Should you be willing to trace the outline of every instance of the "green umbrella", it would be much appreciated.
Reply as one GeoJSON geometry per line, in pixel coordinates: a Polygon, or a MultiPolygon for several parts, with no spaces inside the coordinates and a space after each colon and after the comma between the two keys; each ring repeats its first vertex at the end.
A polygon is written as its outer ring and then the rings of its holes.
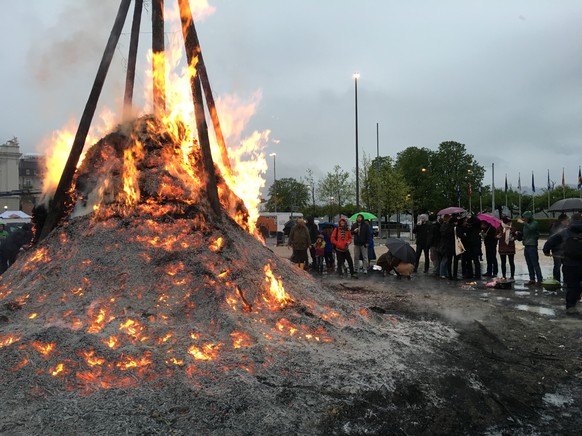
{"type": "Polygon", "coordinates": [[[374,214],[367,212],[359,212],[357,213],[356,213],[349,218],[350,221],[354,221],[358,218],[356,217],[361,214],[365,220],[376,220],[377,218],[374,214]]]}

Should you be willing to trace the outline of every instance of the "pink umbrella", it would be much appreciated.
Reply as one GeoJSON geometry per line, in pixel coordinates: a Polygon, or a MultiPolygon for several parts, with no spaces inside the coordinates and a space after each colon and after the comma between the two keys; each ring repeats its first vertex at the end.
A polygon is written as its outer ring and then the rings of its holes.
{"type": "Polygon", "coordinates": [[[460,207],[456,207],[452,206],[454,207],[449,207],[441,210],[436,214],[441,216],[443,215],[450,214],[459,214],[466,213],[466,210],[460,207]]]}
{"type": "Polygon", "coordinates": [[[490,214],[485,213],[481,213],[476,215],[476,216],[480,221],[484,221],[496,228],[499,228],[502,224],[502,220],[490,214]]]}

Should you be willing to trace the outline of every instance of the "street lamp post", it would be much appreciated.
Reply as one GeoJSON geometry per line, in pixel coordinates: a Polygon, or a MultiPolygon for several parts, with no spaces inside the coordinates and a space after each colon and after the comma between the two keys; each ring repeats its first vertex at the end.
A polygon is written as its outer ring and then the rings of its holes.
{"type": "Polygon", "coordinates": [[[274,181],[274,190],[273,188],[274,194],[274,212],[277,213],[277,193],[276,180],[277,182],[276,175],[276,153],[271,153],[270,156],[273,157],[273,161],[274,181]]]}
{"type": "Polygon", "coordinates": [[[356,161],[355,159],[356,165],[356,208],[359,212],[360,209],[359,202],[359,158],[358,141],[359,137],[358,132],[358,109],[357,86],[358,80],[360,76],[359,73],[354,73],[353,78],[354,78],[355,92],[355,145],[356,161]]]}

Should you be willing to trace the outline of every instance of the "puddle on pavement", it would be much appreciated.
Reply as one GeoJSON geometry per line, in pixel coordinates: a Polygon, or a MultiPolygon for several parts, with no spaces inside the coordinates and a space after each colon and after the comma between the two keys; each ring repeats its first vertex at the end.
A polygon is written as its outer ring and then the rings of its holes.
{"type": "Polygon", "coordinates": [[[528,291],[515,291],[515,295],[518,296],[529,296],[530,294],[530,292],[528,291]]]}
{"type": "Polygon", "coordinates": [[[538,306],[533,306],[524,304],[520,304],[515,306],[518,310],[526,311],[534,313],[537,313],[541,315],[551,316],[555,316],[556,315],[555,310],[550,308],[538,306]]]}

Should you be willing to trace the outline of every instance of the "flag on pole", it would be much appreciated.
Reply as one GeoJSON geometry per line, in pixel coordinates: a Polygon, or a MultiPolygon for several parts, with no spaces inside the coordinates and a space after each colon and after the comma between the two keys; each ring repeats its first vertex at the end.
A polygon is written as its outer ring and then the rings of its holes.
{"type": "Polygon", "coordinates": [[[504,188],[506,195],[508,191],[508,189],[507,174],[505,174],[505,183],[504,188]]]}
{"type": "Polygon", "coordinates": [[[535,188],[534,177],[534,173],[532,170],[532,192],[535,193],[535,188]]]}
{"type": "Polygon", "coordinates": [[[517,188],[520,193],[521,193],[522,186],[521,188],[520,172],[519,174],[518,172],[518,183],[517,188]]]}
{"type": "Polygon", "coordinates": [[[577,189],[580,190],[582,189],[582,175],[580,167],[579,166],[578,181],[577,189]]]}
{"type": "Polygon", "coordinates": [[[472,196],[472,187],[471,182],[468,182],[468,195],[471,196],[472,196]]]}
{"type": "Polygon", "coordinates": [[[549,170],[548,168],[547,177],[547,188],[549,192],[552,188],[551,189],[550,175],[549,170]]]}
{"type": "Polygon", "coordinates": [[[459,184],[458,186],[457,184],[456,189],[457,200],[460,201],[461,196],[461,192],[459,184]]]}
{"type": "Polygon", "coordinates": [[[483,186],[479,185],[478,190],[479,197],[483,196],[482,195],[482,187],[483,186]]]}
{"type": "Polygon", "coordinates": [[[562,187],[564,191],[565,189],[565,180],[564,169],[563,167],[562,178],[562,187]]]}

